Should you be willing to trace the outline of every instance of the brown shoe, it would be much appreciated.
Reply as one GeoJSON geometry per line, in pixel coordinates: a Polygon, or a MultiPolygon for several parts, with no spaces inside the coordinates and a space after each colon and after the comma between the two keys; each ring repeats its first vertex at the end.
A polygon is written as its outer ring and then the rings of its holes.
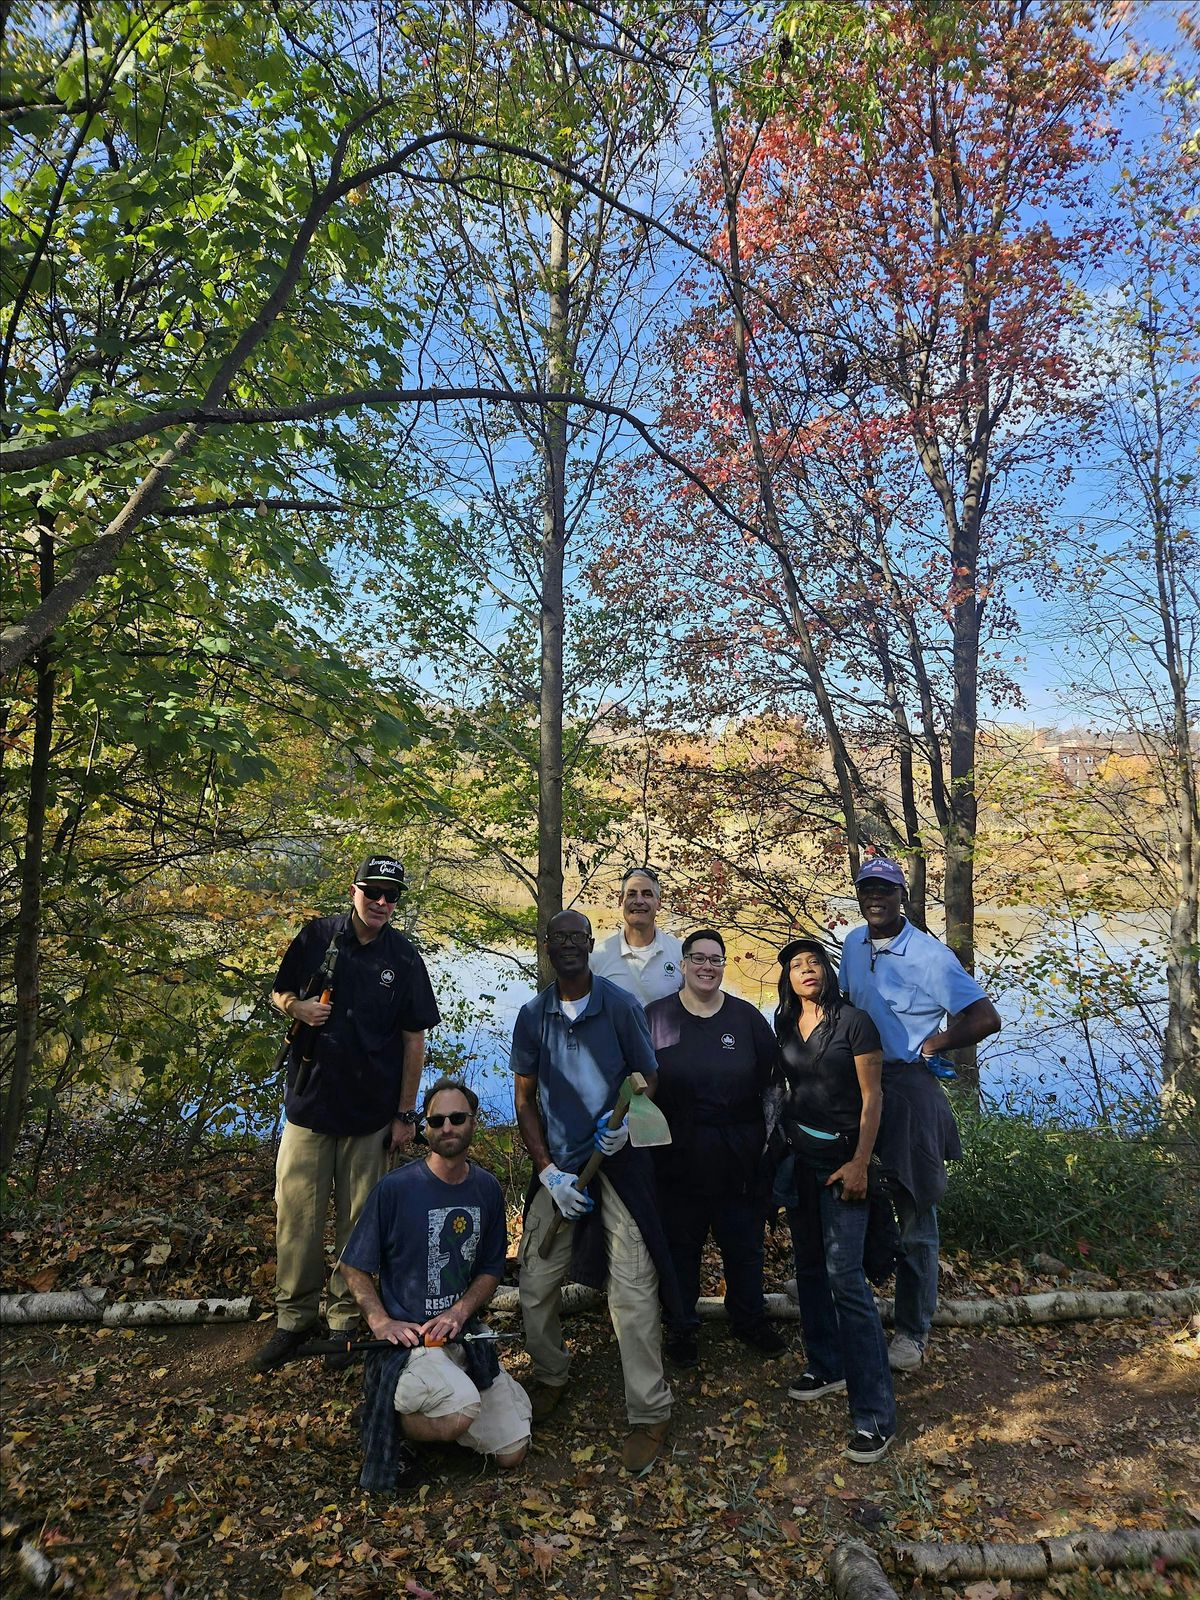
{"type": "Polygon", "coordinates": [[[547,1421],[559,1407],[566,1392],[566,1385],[552,1386],[540,1383],[532,1383],[525,1386],[532,1406],[531,1420],[536,1425],[547,1421]]]}
{"type": "Polygon", "coordinates": [[[657,1458],[669,1431],[670,1418],[666,1418],[651,1424],[635,1425],[625,1439],[622,1450],[622,1464],[626,1471],[639,1475],[647,1471],[657,1458]]]}

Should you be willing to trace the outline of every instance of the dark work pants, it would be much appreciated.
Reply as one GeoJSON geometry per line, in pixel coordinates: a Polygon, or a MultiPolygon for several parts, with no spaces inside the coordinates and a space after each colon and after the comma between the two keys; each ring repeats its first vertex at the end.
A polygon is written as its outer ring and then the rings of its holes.
{"type": "Polygon", "coordinates": [[[694,1312],[700,1291],[700,1269],[703,1246],[710,1231],[720,1251],[726,1280],[725,1306],[731,1327],[744,1330],[761,1322],[765,1316],[763,1280],[764,1256],[765,1206],[757,1199],[670,1189],[664,1184],[659,1189],[659,1209],[686,1314],[682,1324],[668,1324],[668,1335],[697,1332],[701,1322],[694,1312]]]}

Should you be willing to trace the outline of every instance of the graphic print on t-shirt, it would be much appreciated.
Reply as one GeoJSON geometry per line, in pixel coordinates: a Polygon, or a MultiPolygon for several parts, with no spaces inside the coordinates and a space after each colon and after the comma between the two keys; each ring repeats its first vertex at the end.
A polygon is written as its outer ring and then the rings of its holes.
{"type": "Polygon", "coordinates": [[[456,1206],[432,1209],[428,1215],[428,1244],[426,1298],[426,1315],[431,1316],[453,1305],[465,1291],[473,1278],[481,1224],[481,1212],[478,1206],[456,1206]]]}

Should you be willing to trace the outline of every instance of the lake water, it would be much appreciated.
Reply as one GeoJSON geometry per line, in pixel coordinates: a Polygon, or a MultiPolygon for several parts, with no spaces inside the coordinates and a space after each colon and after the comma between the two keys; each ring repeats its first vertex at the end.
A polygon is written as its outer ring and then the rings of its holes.
{"type": "MultiPolygon", "coordinates": [[[[988,1102],[1076,1123],[1114,1112],[1122,1102],[1156,1094],[1154,1020],[1162,1005],[1161,926],[1149,916],[1053,925],[1044,912],[1013,910],[981,917],[979,933],[979,974],[1004,1019],[1003,1031],[980,1047],[981,1085],[988,1102]],[[1139,974],[1139,1008],[1118,1005],[1117,980],[1133,969],[1139,974]],[[1080,992],[1087,1002],[1083,1020],[1077,1015],[1080,992]]],[[[530,952],[514,946],[491,952],[443,949],[427,958],[447,1023],[430,1033],[434,1077],[441,1070],[464,1071],[492,1119],[512,1120],[512,1086],[507,1057],[517,1011],[535,991],[534,974],[520,971],[530,952]]],[[[753,939],[729,938],[725,988],[772,1015],[779,970],[772,949],[753,939]]],[[[840,913],[857,923],[851,902],[840,913]]]]}

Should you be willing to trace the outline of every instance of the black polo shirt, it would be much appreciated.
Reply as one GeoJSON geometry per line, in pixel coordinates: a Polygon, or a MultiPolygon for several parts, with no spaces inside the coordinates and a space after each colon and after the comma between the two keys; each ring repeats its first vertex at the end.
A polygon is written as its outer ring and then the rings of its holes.
{"type": "Polygon", "coordinates": [[[357,940],[349,913],[309,921],[288,947],[275,980],[274,990],[302,993],[318,970],[333,936],[339,937],[333,984],[332,1015],[320,1029],[302,1028],[288,1056],[285,1107],[288,1122],[339,1137],[365,1135],[388,1124],[398,1108],[402,1081],[403,1034],[423,1031],[438,1023],[440,1015],[425,965],[412,942],[389,923],[366,945],[357,940]],[[302,1091],[298,1086],[303,1055],[313,1056],[302,1091]]]}
{"type": "Polygon", "coordinates": [[[878,1031],[867,1013],[849,1004],[842,1004],[832,1031],[827,1020],[823,1020],[805,1042],[794,1025],[780,1044],[788,1087],[784,1110],[786,1117],[821,1131],[835,1133],[857,1131],[861,1120],[862,1098],[853,1057],[881,1049],[878,1031]]]}

